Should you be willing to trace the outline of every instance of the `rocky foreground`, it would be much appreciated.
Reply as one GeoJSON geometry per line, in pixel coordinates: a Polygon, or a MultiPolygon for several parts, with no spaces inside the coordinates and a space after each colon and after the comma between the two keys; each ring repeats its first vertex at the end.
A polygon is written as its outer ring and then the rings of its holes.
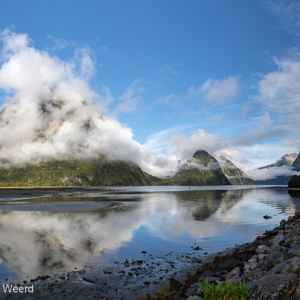
{"type": "Polygon", "coordinates": [[[144,259],[119,262],[110,266],[105,266],[60,274],[51,277],[43,276],[14,285],[20,289],[15,288],[16,292],[1,292],[0,299],[104,299],[111,300],[118,299],[131,300],[140,299],[144,300],[165,299],[187,299],[191,300],[202,299],[203,295],[198,291],[199,283],[207,279],[216,284],[226,280],[235,283],[243,280],[249,289],[249,299],[300,299],[300,211],[296,213],[286,221],[282,220],[279,226],[270,231],[266,231],[262,236],[257,237],[254,242],[240,245],[212,256],[202,258],[203,262],[196,256],[202,252],[199,246],[193,248],[196,253],[194,257],[183,254],[172,258],[171,253],[159,258],[144,251],[144,259]],[[194,269],[185,267],[193,265],[194,269]],[[23,292],[27,286],[27,293],[23,292]]]}
{"type": "Polygon", "coordinates": [[[270,231],[266,231],[264,235],[257,237],[254,242],[241,245],[235,248],[231,253],[218,255],[210,262],[207,262],[201,265],[194,274],[188,274],[184,280],[180,281],[174,278],[170,279],[170,285],[168,293],[164,297],[145,295],[144,299],[202,299],[201,294],[198,290],[200,282],[208,278],[211,282],[219,283],[227,280],[237,284],[240,281],[244,281],[249,289],[249,299],[300,299],[300,212],[296,212],[294,217],[289,217],[288,221],[282,220],[279,226],[270,231]]]}

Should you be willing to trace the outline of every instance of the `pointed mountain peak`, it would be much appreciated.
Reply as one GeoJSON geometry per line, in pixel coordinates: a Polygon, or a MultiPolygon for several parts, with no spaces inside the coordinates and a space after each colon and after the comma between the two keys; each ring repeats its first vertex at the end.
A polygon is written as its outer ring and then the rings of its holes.
{"type": "Polygon", "coordinates": [[[293,169],[293,170],[298,171],[300,171],[300,151],[299,154],[296,158],[292,165],[293,169]]]}

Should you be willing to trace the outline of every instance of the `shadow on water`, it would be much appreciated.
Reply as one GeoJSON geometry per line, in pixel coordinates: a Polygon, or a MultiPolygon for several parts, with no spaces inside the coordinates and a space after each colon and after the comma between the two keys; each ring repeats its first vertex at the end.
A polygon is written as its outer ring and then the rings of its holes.
{"type": "Polygon", "coordinates": [[[289,195],[293,198],[300,198],[300,190],[288,190],[289,195]]]}

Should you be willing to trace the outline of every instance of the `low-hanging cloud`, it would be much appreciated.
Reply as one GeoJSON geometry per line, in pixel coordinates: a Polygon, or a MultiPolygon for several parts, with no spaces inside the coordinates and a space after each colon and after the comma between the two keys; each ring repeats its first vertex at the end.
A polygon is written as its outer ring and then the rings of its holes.
{"type": "Polygon", "coordinates": [[[236,155],[237,149],[232,146],[228,141],[206,132],[202,129],[198,129],[191,134],[188,138],[181,134],[173,134],[168,138],[167,143],[170,149],[174,153],[179,154],[180,157],[187,158],[191,157],[197,150],[204,150],[211,154],[218,156],[223,154],[224,156],[232,158],[231,155],[236,155]]]}
{"type": "Polygon", "coordinates": [[[260,169],[256,169],[251,171],[247,171],[247,175],[251,177],[252,179],[257,180],[262,180],[275,179],[276,177],[283,176],[289,178],[294,175],[299,175],[300,173],[300,172],[293,171],[292,167],[284,166],[280,166],[282,167],[277,167],[260,169]]]}
{"type": "Polygon", "coordinates": [[[106,97],[112,98],[108,89],[104,87],[104,98],[89,87],[88,80],[94,73],[94,64],[88,49],[79,49],[70,61],[63,61],[47,52],[38,50],[31,46],[29,37],[25,34],[18,34],[5,30],[0,35],[2,46],[0,72],[0,87],[6,96],[0,110],[0,166],[19,165],[28,162],[37,162],[43,160],[75,158],[84,160],[95,159],[101,154],[113,160],[124,160],[136,162],[145,170],[155,175],[164,175],[174,162],[163,156],[155,157],[150,157],[143,146],[133,139],[133,134],[131,129],[121,124],[111,115],[104,115],[107,109],[99,104],[106,97]]]}

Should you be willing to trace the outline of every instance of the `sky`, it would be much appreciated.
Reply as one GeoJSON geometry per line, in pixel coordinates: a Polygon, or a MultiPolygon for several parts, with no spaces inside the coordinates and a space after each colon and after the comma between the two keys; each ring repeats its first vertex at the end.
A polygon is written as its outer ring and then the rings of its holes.
{"type": "Polygon", "coordinates": [[[189,157],[197,150],[203,149],[215,156],[225,155],[244,171],[252,171],[257,168],[274,162],[286,153],[300,152],[300,1],[290,0],[254,0],[248,1],[200,0],[180,1],[176,0],[82,1],[55,0],[47,2],[36,0],[20,1],[0,1],[0,159],[2,165],[42,159],[70,156],[81,158],[93,158],[102,153],[113,159],[126,159],[136,161],[145,171],[158,176],[165,176],[175,172],[178,160],[189,157]]]}

